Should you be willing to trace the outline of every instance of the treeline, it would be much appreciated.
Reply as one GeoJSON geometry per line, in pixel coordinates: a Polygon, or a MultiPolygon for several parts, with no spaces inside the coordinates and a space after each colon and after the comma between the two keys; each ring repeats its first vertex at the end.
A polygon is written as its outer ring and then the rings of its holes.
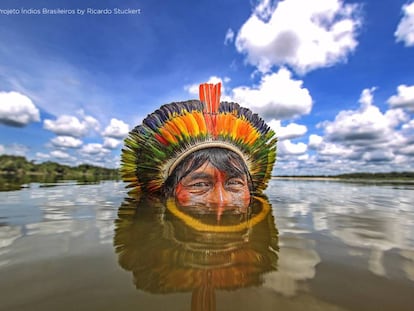
{"type": "Polygon", "coordinates": [[[361,173],[351,173],[336,175],[335,177],[339,178],[348,179],[387,179],[391,180],[406,179],[414,179],[414,172],[393,172],[371,173],[365,173],[359,172],[361,173]]]}
{"type": "Polygon", "coordinates": [[[381,180],[414,180],[414,172],[388,172],[374,173],[359,172],[355,173],[349,173],[334,175],[279,175],[275,177],[303,178],[327,178],[348,179],[365,179],[376,180],[374,179],[381,180]]]}
{"type": "Polygon", "coordinates": [[[117,169],[112,169],[85,164],[73,167],[49,161],[37,164],[32,161],[28,161],[25,157],[21,156],[5,155],[0,155],[0,172],[2,175],[17,176],[26,176],[30,175],[45,176],[54,176],[68,178],[77,178],[85,176],[107,179],[118,179],[119,177],[117,169]]]}

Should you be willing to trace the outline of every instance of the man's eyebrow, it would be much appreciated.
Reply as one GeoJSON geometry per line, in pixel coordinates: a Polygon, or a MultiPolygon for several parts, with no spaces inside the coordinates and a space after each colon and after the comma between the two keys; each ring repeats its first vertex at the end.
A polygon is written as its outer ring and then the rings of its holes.
{"type": "Polygon", "coordinates": [[[196,172],[188,174],[185,178],[194,179],[211,179],[214,177],[210,174],[208,174],[204,172],[196,172]]]}
{"type": "Polygon", "coordinates": [[[244,179],[245,177],[247,180],[247,175],[246,173],[235,170],[231,170],[230,172],[227,172],[227,179],[238,178],[244,179]]]}
{"type": "Polygon", "coordinates": [[[243,179],[246,175],[246,174],[239,172],[232,172],[234,173],[229,173],[227,177],[227,179],[238,178],[239,178],[243,179]]]}

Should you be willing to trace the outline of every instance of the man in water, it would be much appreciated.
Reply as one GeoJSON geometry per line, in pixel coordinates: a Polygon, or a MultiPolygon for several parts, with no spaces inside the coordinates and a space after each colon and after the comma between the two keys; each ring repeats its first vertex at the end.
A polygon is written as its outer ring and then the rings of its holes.
{"type": "Polygon", "coordinates": [[[247,207],[252,195],[261,193],[266,187],[271,174],[276,157],[276,138],[274,133],[257,114],[253,114],[249,109],[241,107],[237,103],[220,102],[220,92],[221,84],[201,84],[200,89],[200,100],[172,103],[161,107],[144,119],[142,124],[133,129],[125,140],[125,147],[122,151],[122,159],[121,174],[124,181],[128,182],[132,192],[140,195],[157,194],[175,198],[183,206],[204,205],[221,208],[227,205],[247,207]]]}

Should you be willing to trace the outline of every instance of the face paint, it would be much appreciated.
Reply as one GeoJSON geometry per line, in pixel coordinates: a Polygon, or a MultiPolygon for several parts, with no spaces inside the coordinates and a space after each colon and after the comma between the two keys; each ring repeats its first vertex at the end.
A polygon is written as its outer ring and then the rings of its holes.
{"type": "Polygon", "coordinates": [[[183,206],[198,205],[203,205],[216,208],[219,216],[227,206],[231,206],[248,207],[250,200],[250,193],[246,176],[229,176],[226,172],[220,171],[207,161],[201,167],[184,177],[178,184],[175,191],[176,198],[179,204],[183,206]]]}
{"type": "Polygon", "coordinates": [[[179,183],[178,184],[176,190],[176,197],[180,204],[184,205],[188,203],[190,198],[190,197],[189,193],[185,190],[181,182],[179,183]]]}

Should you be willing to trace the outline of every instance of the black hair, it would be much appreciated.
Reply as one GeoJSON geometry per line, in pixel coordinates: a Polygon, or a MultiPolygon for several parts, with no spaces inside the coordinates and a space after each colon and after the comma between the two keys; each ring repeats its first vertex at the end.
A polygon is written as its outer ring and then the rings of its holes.
{"type": "Polygon", "coordinates": [[[221,171],[223,171],[230,175],[237,176],[246,176],[250,192],[252,192],[253,185],[249,171],[243,159],[236,153],[228,149],[213,147],[215,148],[202,149],[194,152],[187,156],[174,170],[165,182],[163,192],[166,197],[174,195],[175,188],[181,180],[183,178],[193,171],[201,167],[204,163],[209,162],[216,168],[221,171]]]}

